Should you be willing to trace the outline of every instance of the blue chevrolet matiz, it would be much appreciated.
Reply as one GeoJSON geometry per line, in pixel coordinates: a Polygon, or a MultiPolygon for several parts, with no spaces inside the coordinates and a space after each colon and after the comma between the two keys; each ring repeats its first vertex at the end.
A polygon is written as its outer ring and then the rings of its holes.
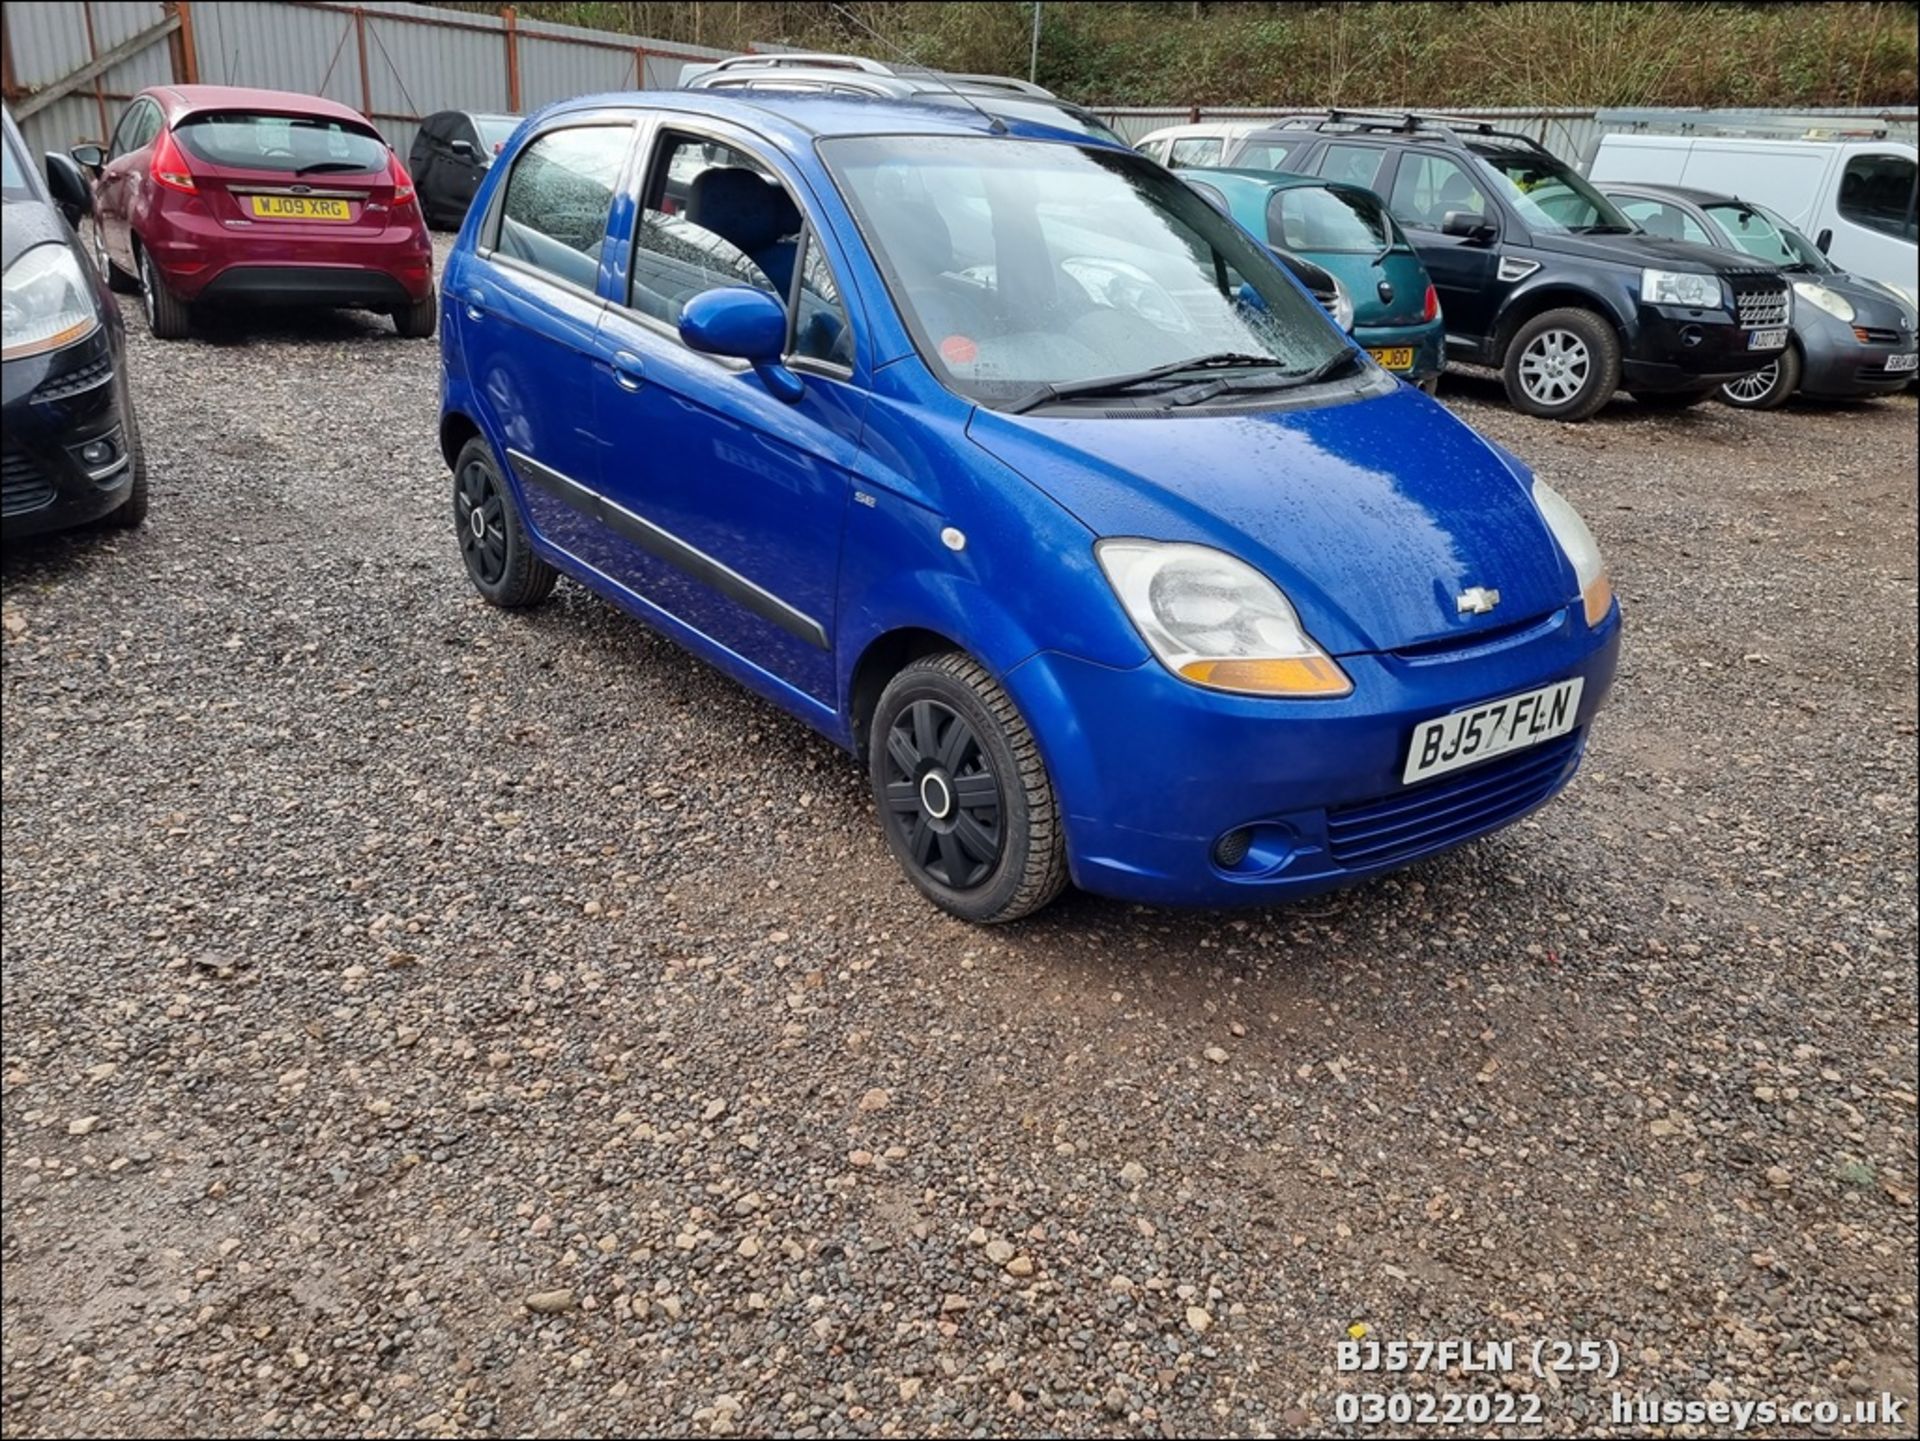
{"type": "Polygon", "coordinates": [[[975,922],[1007,921],[1037,910],[1068,884],[1140,902],[1271,903],[1374,875],[1505,826],[1550,799],[1573,775],[1614,673],[1621,621],[1594,538],[1567,502],[1433,401],[1376,366],[1247,233],[1153,161],[1092,136],[954,106],[802,95],[655,92],[568,101],[523,123],[483,185],[444,270],[442,450],[453,471],[452,517],[471,582],[494,605],[531,606],[568,575],[848,748],[866,764],[886,842],[933,903],[975,922]]]}

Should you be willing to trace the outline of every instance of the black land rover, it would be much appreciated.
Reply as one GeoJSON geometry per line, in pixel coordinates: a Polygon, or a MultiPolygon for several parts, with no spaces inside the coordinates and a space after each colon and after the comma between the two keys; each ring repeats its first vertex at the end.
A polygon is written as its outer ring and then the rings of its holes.
{"type": "Polygon", "coordinates": [[[1384,196],[1427,267],[1442,302],[1450,357],[1501,368],[1513,405],[1529,414],[1572,422],[1595,414],[1622,386],[1649,407],[1680,408],[1708,398],[1725,382],[1772,364],[1787,344],[1792,292],[1781,273],[1750,258],[1646,234],[1575,172],[1531,138],[1470,119],[1333,110],[1322,116],[1294,118],[1236,141],[1223,161],[1359,183],[1384,196]]]}

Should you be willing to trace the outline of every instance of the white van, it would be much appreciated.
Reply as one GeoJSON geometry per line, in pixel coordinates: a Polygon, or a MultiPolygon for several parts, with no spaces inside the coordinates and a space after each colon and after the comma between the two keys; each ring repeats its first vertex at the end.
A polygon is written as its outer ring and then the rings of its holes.
{"type": "Polygon", "coordinates": [[[1915,146],[1888,140],[1787,140],[1612,134],[1603,138],[1588,172],[1592,181],[1678,185],[1734,196],[1771,207],[1814,241],[1841,270],[1863,275],[1895,288],[1916,304],[1916,156],[1915,146]]]}

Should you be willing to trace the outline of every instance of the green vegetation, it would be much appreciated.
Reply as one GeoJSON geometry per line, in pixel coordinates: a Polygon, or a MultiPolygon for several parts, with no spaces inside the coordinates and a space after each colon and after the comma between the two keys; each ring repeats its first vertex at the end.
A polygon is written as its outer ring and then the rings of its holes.
{"type": "MultiPolygon", "coordinates": [[[[1916,27],[1920,6],[1910,3],[1279,3],[1095,3],[1091,0],[1053,0],[1043,6],[1038,80],[1065,96],[1100,105],[1410,104],[1434,108],[1501,105],[1586,106],[1914,106],[1917,86],[1916,27]]],[[[1032,6],[1019,0],[913,3],[849,0],[844,3],[629,3],[524,3],[521,15],[738,50],[757,40],[902,58],[946,68],[1026,75],[1032,6]]]]}

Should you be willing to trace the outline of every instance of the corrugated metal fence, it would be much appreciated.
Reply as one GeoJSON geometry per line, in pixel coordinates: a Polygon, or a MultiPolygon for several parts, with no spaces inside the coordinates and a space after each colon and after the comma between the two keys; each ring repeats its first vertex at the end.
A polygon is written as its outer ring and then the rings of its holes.
{"type": "MultiPolygon", "coordinates": [[[[1533,108],[1490,108],[1450,111],[1461,118],[1487,120],[1530,135],[1563,158],[1585,166],[1605,134],[1636,131],[1669,133],[1741,131],[1780,138],[1803,137],[1812,132],[1880,131],[1888,138],[1914,144],[1919,127],[1915,109],[1837,109],[1813,111],[1533,108]]],[[[1302,107],[1275,109],[1167,107],[1104,109],[1098,111],[1131,144],[1156,129],[1189,123],[1276,120],[1291,116],[1326,112],[1302,107]]]]}
{"type": "Polygon", "coordinates": [[[363,111],[404,156],[423,116],[444,109],[523,114],[550,102],[596,91],[674,86],[684,61],[719,57],[727,51],[519,19],[509,7],[494,15],[398,3],[339,4],[323,0],[195,0],[188,4],[152,0],[93,0],[89,3],[11,3],[0,9],[6,99],[34,153],[106,139],[126,100],[146,86],[179,81],[238,84],[326,95],[363,111]],[[101,72],[49,101],[45,92],[96,66],[101,72]]]}

